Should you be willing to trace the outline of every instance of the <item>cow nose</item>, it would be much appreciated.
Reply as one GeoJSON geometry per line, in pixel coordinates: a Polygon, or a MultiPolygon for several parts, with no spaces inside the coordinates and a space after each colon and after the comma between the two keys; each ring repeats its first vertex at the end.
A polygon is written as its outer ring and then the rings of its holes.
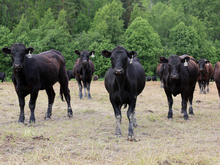
{"type": "Polygon", "coordinates": [[[174,75],[172,75],[171,78],[174,79],[178,79],[178,75],[176,74],[174,75]]]}
{"type": "Polygon", "coordinates": [[[204,69],[200,68],[200,72],[201,71],[204,69]]]}
{"type": "Polygon", "coordinates": [[[122,69],[115,69],[115,74],[122,74],[122,69]]]}
{"type": "Polygon", "coordinates": [[[87,64],[87,60],[83,60],[82,62],[83,64],[87,64]]]}
{"type": "Polygon", "coordinates": [[[14,68],[16,69],[20,69],[21,67],[21,65],[19,64],[14,64],[14,68]]]}

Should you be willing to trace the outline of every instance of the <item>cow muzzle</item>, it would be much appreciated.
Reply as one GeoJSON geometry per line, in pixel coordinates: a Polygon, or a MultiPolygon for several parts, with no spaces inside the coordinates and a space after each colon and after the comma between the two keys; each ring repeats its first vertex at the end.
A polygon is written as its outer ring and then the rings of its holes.
{"type": "Polygon", "coordinates": [[[170,77],[174,80],[176,80],[180,77],[176,74],[174,75],[173,75],[170,77]]]}
{"type": "Polygon", "coordinates": [[[82,63],[84,65],[86,65],[88,63],[87,60],[83,60],[82,63]]]}
{"type": "Polygon", "coordinates": [[[119,75],[123,74],[123,69],[115,69],[115,74],[119,75]]]}
{"type": "Polygon", "coordinates": [[[22,67],[22,65],[20,64],[14,64],[13,67],[16,71],[16,72],[20,71],[20,70],[22,67]]]}

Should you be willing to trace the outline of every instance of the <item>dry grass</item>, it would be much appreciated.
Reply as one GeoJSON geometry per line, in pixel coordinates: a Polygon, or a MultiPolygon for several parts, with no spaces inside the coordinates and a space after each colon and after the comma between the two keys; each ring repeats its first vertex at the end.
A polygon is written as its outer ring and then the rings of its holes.
{"type": "Polygon", "coordinates": [[[53,108],[53,114],[51,120],[45,122],[44,117],[47,107],[47,96],[45,91],[40,91],[38,98],[35,112],[36,120],[36,124],[28,124],[30,112],[28,108],[29,96],[26,98],[25,115],[25,124],[18,124],[19,106],[18,100],[12,83],[0,83],[0,164],[83,164],[106,164],[127,165],[140,164],[144,165],[149,164],[158,164],[162,165],[177,164],[220,164],[220,111],[218,108],[218,97],[215,83],[210,82],[210,93],[203,95],[199,95],[198,84],[195,92],[193,105],[195,116],[189,116],[189,120],[185,122],[180,112],[181,100],[179,95],[174,98],[173,111],[174,113],[173,120],[167,120],[168,106],[166,96],[163,89],[159,88],[160,82],[146,82],[146,86],[143,92],[138,98],[136,109],[136,116],[139,127],[135,129],[135,133],[137,142],[131,141],[127,141],[128,125],[128,121],[125,108],[122,111],[122,137],[118,139],[114,137],[115,129],[115,120],[113,110],[108,98],[108,94],[105,89],[103,81],[92,82],[91,87],[92,100],[85,99],[81,100],[78,99],[78,87],[76,81],[70,81],[71,100],[73,111],[73,118],[69,119],[67,116],[67,104],[59,99],[59,84],[55,84],[54,88],[57,95],[55,101],[53,108]]]}

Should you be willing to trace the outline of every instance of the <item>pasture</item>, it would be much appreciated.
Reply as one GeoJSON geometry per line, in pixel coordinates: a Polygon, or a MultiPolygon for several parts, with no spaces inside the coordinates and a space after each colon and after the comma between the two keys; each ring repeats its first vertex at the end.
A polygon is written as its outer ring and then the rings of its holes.
{"type": "Polygon", "coordinates": [[[59,96],[59,85],[57,82],[54,87],[56,95],[52,113],[51,120],[45,121],[44,117],[47,109],[48,99],[45,91],[40,91],[37,99],[35,112],[36,124],[29,124],[30,111],[28,107],[29,96],[26,97],[25,116],[25,124],[17,124],[19,113],[19,105],[17,96],[12,83],[0,83],[0,164],[75,164],[79,165],[92,164],[108,164],[125,165],[142,164],[140,165],[153,164],[167,165],[174,164],[220,164],[220,110],[218,107],[218,96],[216,86],[214,82],[210,82],[210,93],[199,95],[199,88],[197,82],[193,100],[194,116],[189,115],[189,120],[185,121],[181,112],[181,96],[174,97],[173,112],[173,120],[167,120],[168,106],[167,99],[163,89],[160,86],[160,82],[147,82],[143,92],[137,97],[136,111],[136,115],[138,126],[135,130],[136,141],[127,141],[128,126],[127,109],[122,109],[122,138],[114,138],[115,130],[115,121],[114,112],[110,103],[107,91],[105,90],[103,81],[91,81],[91,91],[92,101],[85,98],[79,101],[78,92],[78,86],[76,81],[70,81],[71,104],[73,111],[73,118],[67,118],[67,107],[66,102],[62,102],[59,96]]]}

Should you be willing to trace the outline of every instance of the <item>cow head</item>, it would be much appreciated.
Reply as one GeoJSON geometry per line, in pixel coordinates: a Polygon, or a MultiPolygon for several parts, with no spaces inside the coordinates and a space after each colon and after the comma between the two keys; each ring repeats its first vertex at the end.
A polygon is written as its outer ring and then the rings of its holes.
{"type": "Polygon", "coordinates": [[[77,50],[75,50],[75,53],[80,56],[80,59],[82,63],[84,66],[88,64],[87,63],[89,62],[89,56],[96,54],[95,53],[95,51],[88,52],[87,50],[83,50],[80,52],[77,50]]]}
{"type": "Polygon", "coordinates": [[[116,75],[120,75],[124,74],[128,64],[128,58],[132,60],[135,56],[136,58],[137,53],[136,51],[132,51],[128,52],[126,49],[121,46],[119,46],[115,47],[112,51],[104,50],[102,51],[102,55],[107,58],[110,58],[111,60],[111,61],[113,72],[116,75]]]}
{"type": "Polygon", "coordinates": [[[202,59],[200,59],[197,61],[196,61],[199,66],[200,73],[201,72],[203,72],[205,67],[205,64],[207,64],[211,61],[206,60],[201,58],[202,59]]]}
{"type": "Polygon", "coordinates": [[[24,66],[25,58],[26,54],[31,53],[34,51],[34,48],[30,47],[26,49],[25,45],[20,43],[16,43],[11,46],[11,48],[7,48],[7,47],[2,48],[3,53],[7,54],[11,54],[11,58],[13,67],[13,70],[14,68],[16,72],[19,72],[24,66]]]}
{"type": "Polygon", "coordinates": [[[176,55],[172,55],[168,58],[162,57],[160,57],[160,61],[164,63],[167,63],[167,67],[168,67],[169,74],[172,80],[176,80],[179,79],[180,75],[179,77],[179,74],[181,70],[181,64],[185,62],[188,62],[190,59],[190,57],[188,57],[180,58],[180,57],[176,55]]]}

